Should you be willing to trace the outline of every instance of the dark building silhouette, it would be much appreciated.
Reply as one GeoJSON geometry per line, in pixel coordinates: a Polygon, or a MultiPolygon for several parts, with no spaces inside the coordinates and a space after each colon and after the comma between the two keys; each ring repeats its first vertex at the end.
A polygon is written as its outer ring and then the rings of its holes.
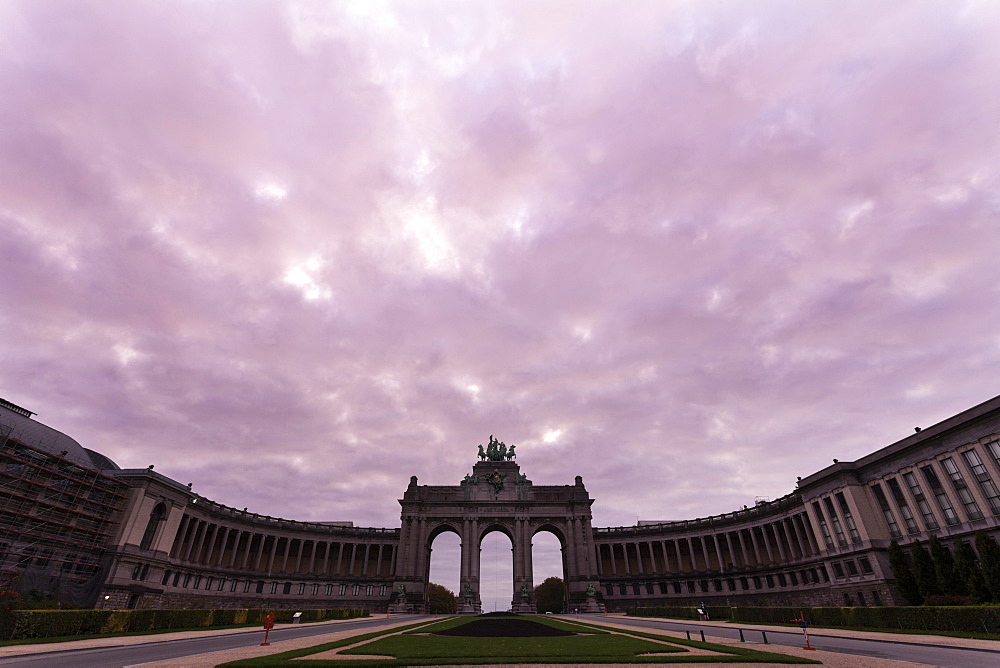
{"type": "Polygon", "coordinates": [[[714,517],[603,528],[590,526],[592,499],[578,476],[573,485],[535,486],[512,458],[482,454],[470,473],[456,486],[421,486],[414,477],[403,493],[400,528],[361,528],[349,522],[303,522],[260,515],[217,504],[153,469],[122,469],[106,457],[35,420],[32,412],[0,399],[0,579],[22,591],[38,590],[85,607],[366,607],[374,611],[418,611],[424,604],[432,540],[446,530],[462,537],[460,606],[467,612],[479,611],[479,545],[486,534],[501,530],[512,540],[515,579],[511,607],[526,612],[534,608],[530,541],[537,532],[553,532],[562,546],[568,603],[583,610],[621,610],[634,605],[746,604],[795,605],[880,605],[901,603],[888,565],[887,546],[894,539],[904,546],[936,536],[951,548],[981,530],[1000,535],[1000,400],[999,396],[851,462],[840,461],[800,479],[793,493],[714,517]]]}

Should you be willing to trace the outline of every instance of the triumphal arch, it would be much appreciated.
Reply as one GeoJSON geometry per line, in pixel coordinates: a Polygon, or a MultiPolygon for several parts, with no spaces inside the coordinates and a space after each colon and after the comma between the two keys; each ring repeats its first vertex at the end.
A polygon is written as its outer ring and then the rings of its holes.
{"type": "Polygon", "coordinates": [[[511,540],[513,556],[513,588],[511,609],[515,612],[535,612],[532,566],[532,539],[538,532],[547,531],[555,535],[560,544],[568,600],[581,601],[581,607],[594,600],[594,583],[597,579],[597,566],[594,562],[595,549],[591,524],[591,500],[580,476],[576,476],[574,485],[536,486],[520,470],[513,445],[509,447],[491,436],[488,447],[479,446],[479,460],[458,485],[448,486],[419,485],[413,475],[401,501],[401,530],[394,582],[396,597],[392,609],[399,612],[411,611],[414,601],[424,601],[429,580],[431,544],[444,531],[459,535],[461,546],[459,613],[481,613],[480,582],[480,552],[484,536],[495,531],[503,532],[511,540]]]}

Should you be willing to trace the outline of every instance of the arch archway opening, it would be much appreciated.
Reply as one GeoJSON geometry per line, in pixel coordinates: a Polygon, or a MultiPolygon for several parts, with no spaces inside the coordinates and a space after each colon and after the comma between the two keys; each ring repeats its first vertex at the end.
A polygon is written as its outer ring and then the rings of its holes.
{"type": "MultiPolygon", "coordinates": [[[[445,588],[457,596],[460,590],[461,558],[461,539],[456,531],[449,529],[442,529],[432,538],[429,546],[430,554],[428,573],[428,583],[436,584],[445,588]]],[[[428,603],[430,603],[430,592],[428,587],[428,603]]]]}
{"type": "Polygon", "coordinates": [[[544,584],[548,590],[551,584],[546,582],[549,578],[558,578],[563,586],[563,593],[559,600],[550,602],[551,592],[539,591],[542,596],[542,601],[535,595],[535,604],[539,613],[551,611],[556,613],[565,612],[565,556],[563,543],[558,535],[553,530],[543,527],[532,536],[532,567],[533,587],[537,588],[544,584]],[[552,609],[555,604],[559,605],[559,609],[552,609]]]}
{"type": "Polygon", "coordinates": [[[480,542],[480,586],[482,606],[482,612],[505,611],[510,610],[513,596],[513,544],[509,536],[498,527],[487,531],[480,542]]]}

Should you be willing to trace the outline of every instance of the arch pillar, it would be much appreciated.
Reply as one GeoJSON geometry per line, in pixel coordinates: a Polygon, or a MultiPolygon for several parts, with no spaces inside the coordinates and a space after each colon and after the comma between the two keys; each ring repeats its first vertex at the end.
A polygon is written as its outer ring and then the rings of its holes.
{"type": "Polygon", "coordinates": [[[532,563],[532,537],[528,521],[524,517],[520,517],[515,520],[512,542],[513,564],[513,586],[511,610],[516,613],[533,613],[537,612],[534,601],[532,563]]]}

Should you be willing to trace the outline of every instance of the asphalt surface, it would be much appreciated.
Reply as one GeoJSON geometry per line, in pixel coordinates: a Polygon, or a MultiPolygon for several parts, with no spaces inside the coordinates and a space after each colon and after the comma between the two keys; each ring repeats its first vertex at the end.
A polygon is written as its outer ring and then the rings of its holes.
{"type": "MultiPolygon", "coordinates": [[[[37,668],[117,668],[186,657],[205,653],[260,645],[264,637],[263,631],[259,629],[247,630],[235,630],[230,634],[166,640],[157,640],[158,635],[148,636],[149,642],[117,646],[59,650],[55,643],[52,650],[41,653],[11,656],[0,659],[0,666],[21,666],[37,668]]],[[[401,622],[399,617],[392,618],[378,617],[338,623],[333,629],[331,624],[318,623],[298,625],[277,628],[270,632],[269,641],[273,642],[329,634],[333,630],[340,631],[355,630],[361,632],[401,622]]],[[[422,615],[414,615],[406,618],[406,622],[417,622],[430,617],[422,615]]]]}
{"type": "MultiPolygon", "coordinates": [[[[1000,642],[995,643],[996,649],[975,649],[943,646],[933,644],[933,637],[925,636],[930,644],[906,642],[892,639],[892,634],[881,634],[878,639],[837,636],[834,629],[813,630],[810,634],[810,645],[819,650],[884,659],[893,659],[944,667],[971,668],[1000,666],[1000,642]]],[[[740,627],[736,625],[706,625],[664,620],[593,616],[594,622],[606,621],[629,626],[677,631],[690,631],[692,639],[700,640],[699,631],[704,631],[706,636],[738,640],[740,627]]],[[[804,646],[802,630],[790,628],[785,632],[772,629],[766,630],[767,641],[772,644],[800,647],[804,646]]],[[[761,630],[744,626],[744,639],[750,643],[762,643],[763,639],[761,630]]]]}

